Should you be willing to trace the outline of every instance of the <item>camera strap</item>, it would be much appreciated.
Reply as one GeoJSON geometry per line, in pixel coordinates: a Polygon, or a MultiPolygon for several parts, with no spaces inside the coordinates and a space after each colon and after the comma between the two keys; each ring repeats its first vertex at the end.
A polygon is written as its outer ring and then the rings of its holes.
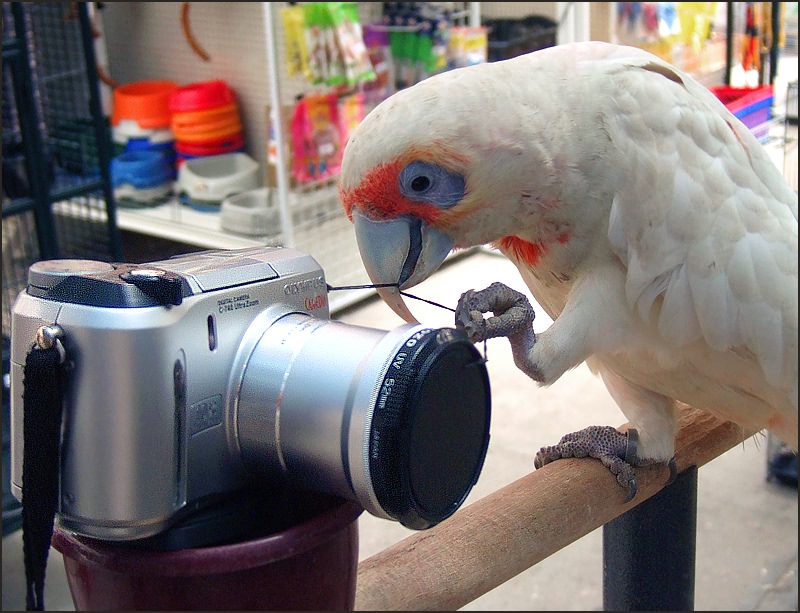
{"type": "Polygon", "coordinates": [[[24,369],[23,394],[23,429],[24,443],[22,477],[22,510],[23,550],[27,587],[26,610],[44,610],[44,585],[46,565],[50,547],[59,495],[59,464],[61,440],[62,412],[66,373],[63,347],[57,337],[61,329],[53,326],[41,329],[37,335],[37,343],[27,355],[24,369]]]}

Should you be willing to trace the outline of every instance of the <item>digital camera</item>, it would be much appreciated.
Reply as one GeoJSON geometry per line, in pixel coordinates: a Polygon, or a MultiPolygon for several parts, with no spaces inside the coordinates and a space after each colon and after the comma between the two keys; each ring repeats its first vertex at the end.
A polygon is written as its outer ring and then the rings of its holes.
{"type": "Polygon", "coordinates": [[[478,479],[489,443],[490,393],[488,373],[479,352],[460,330],[409,324],[388,331],[347,324],[330,318],[327,285],[322,268],[311,256],[286,247],[204,251],[146,264],[113,264],[88,260],[48,260],[30,266],[27,289],[18,296],[12,314],[12,491],[22,499],[24,364],[41,326],[58,326],[68,367],[63,411],[57,517],[61,526],[84,536],[113,541],[144,539],[168,530],[186,517],[252,488],[266,493],[283,486],[350,499],[375,516],[397,521],[412,529],[427,529],[456,512],[478,479]]]}

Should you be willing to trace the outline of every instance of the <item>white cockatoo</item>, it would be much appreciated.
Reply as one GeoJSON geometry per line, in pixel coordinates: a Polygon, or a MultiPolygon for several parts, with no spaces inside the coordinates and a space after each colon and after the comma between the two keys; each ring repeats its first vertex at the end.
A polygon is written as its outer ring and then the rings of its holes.
{"type": "Polygon", "coordinates": [[[679,401],[757,430],[767,428],[797,450],[798,430],[798,253],[797,196],[753,134],[710,91],[683,72],[642,49],[597,42],[560,45],[504,61],[477,65],[436,75],[397,93],[377,106],[352,133],[344,151],[339,197],[352,220],[364,265],[374,284],[394,284],[378,290],[383,298],[403,319],[414,321],[399,292],[429,277],[452,250],[490,243],[514,262],[535,300],[554,321],[537,336],[532,330],[533,309],[525,296],[499,283],[461,295],[455,320],[475,341],[498,336],[509,337],[516,365],[541,385],[549,385],[584,360],[601,378],[632,427],[624,433],[610,427],[591,426],[537,452],[536,467],[562,457],[598,457],[634,496],[636,488],[633,466],[672,462],[679,401]]]}

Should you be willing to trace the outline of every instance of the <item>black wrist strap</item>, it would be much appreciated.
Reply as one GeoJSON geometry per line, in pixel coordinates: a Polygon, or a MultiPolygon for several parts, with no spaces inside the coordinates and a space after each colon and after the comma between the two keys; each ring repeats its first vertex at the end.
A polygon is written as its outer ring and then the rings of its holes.
{"type": "Polygon", "coordinates": [[[54,345],[47,349],[35,348],[28,353],[24,370],[23,394],[24,422],[23,426],[24,444],[22,475],[22,505],[23,549],[27,588],[26,610],[44,610],[44,586],[46,565],[50,547],[59,495],[59,466],[63,400],[66,377],[63,362],[63,349],[54,345]]]}

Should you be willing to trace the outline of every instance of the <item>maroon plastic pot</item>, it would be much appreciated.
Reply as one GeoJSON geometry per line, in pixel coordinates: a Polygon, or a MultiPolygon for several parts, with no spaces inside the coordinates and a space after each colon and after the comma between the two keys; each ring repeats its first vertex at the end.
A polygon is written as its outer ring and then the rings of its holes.
{"type": "Polygon", "coordinates": [[[364,509],[351,502],[335,499],[332,503],[309,518],[269,535],[226,545],[170,551],[141,550],[81,537],[56,527],[52,541],[54,548],[63,554],[69,587],[77,610],[352,610],[354,605],[358,557],[357,519],[364,509]]]}

